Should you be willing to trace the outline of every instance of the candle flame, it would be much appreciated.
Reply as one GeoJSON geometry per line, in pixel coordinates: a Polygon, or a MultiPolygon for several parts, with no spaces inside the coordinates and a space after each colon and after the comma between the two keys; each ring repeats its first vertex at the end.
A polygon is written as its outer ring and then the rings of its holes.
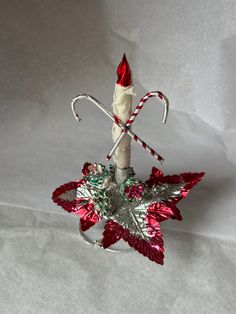
{"type": "Polygon", "coordinates": [[[132,85],[132,81],[131,70],[128,62],[126,58],[126,55],[124,54],[122,59],[117,69],[117,77],[118,75],[117,84],[118,84],[125,87],[132,85]]]}

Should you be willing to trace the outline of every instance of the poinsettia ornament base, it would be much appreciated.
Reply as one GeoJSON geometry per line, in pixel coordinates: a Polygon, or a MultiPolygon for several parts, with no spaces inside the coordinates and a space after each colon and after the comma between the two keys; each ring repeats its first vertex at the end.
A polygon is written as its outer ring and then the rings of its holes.
{"type": "Polygon", "coordinates": [[[163,237],[160,228],[160,222],[169,219],[183,220],[180,212],[176,205],[181,199],[186,197],[190,189],[200,181],[205,173],[182,173],[178,175],[164,176],[161,171],[153,167],[150,177],[145,183],[135,177],[134,172],[131,170],[129,176],[120,186],[115,179],[115,167],[111,165],[108,170],[103,164],[97,164],[85,163],[82,172],[83,178],[77,181],[67,183],[57,188],[53,193],[52,200],[67,211],[80,216],[80,229],[82,233],[103,219],[106,221],[101,241],[96,244],[106,249],[121,239],[127,242],[129,246],[133,248],[151,260],[159,264],[163,264],[164,256],[164,246],[163,237]]]}

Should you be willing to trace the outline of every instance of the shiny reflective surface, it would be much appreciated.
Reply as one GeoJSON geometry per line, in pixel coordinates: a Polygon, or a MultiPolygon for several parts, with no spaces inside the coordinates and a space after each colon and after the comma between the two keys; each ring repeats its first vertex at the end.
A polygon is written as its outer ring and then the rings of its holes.
{"type": "Polygon", "coordinates": [[[162,235],[160,229],[160,222],[170,218],[178,220],[182,219],[180,212],[176,205],[177,202],[186,197],[190,189],[200,181],[204,173],[183,173],[179,175],[164,176],[162,172],[156,168],[153,168],[149,180],[145,183],[131,175],[122,185],[118,185],[114,176],[115,171],[112,165],[108,171],[102,164],[95,164],[85,163],[83,170],[82,168],[83,179],[77,182],[72,182],[62,186],[55,190],[53,194],[53,200],[59,205],[68,211],[73,212],[81,217],[80,222],[81,231],[85,231],[103,219],[107,220],[104,229],[102,241],[93,241],[92,243],[107,248],[114,244],[121,239],[127,242],[131,248],[132,247],[151,260],[159,264],[163,264],[164,254],[164,244],[162,235]],[[133,189],[136,193],[129,193],[133,189]]]}

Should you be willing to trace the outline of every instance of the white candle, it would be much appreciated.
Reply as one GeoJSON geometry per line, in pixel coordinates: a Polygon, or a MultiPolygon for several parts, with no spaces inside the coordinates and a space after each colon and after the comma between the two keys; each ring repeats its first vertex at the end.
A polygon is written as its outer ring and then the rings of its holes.
{"type": "MultiPolygon", "coordinates": [[[[113,96],[113,111],[114,115],[118,117],[123,123],[126,123],[130,117],[132,112],[132,97],[134,93],[131,76],[131,71],[125,55],[124,55],[122,60],[117,69],[117,73],[118,77],[117,83],[115,84],[115,88],[113,96]]],[[[129,135],[125,134],[122,140],[119,144],[113,156],[113,160],[116,166],[116,179],[120,184],[127,176],[130,171],[131,149],[131,139],[129,135]]],[[[119,136],[121,132],[120,127],[115,123],[113,124],[112,133],[113,141],[115,142],[119,136]]]]}

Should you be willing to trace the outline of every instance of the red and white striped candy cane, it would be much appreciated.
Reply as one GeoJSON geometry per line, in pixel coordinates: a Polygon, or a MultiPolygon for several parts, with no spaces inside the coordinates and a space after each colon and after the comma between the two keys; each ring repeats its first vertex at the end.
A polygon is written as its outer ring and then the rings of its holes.
{"type": "MultiPolygon", "coordinates": [[[[163,157],[156,152],[147,144],[140,138],[128,128],[122,122],[118,117],[114,115],[114,120],[113,120],[121,129],[124,133],[124,134],[126,133],[139,144],[153,156],[159,161],[162,163],[164,161],[163,157]]],[[[107,160],[109,160],[107,155],[107,160]]]]}
{"type": "Polygon", "coordinates": [[[119,118],[115,116],[107,109],[106,109],[104,105],[95,98],[92,96],[85,94],[80,94],[73,99],[71,103],[71,108],[74,116],[77,121],[81,121],[80,116],[76,111],[75,109],[75,105],[79,100],[84,99],[86,99],[92,102],[110,118],[114,122],[120,127],[122,131],[124,131],[132,138],[144,148],[151,153],[151,155],[155,157],[158,160],[162,162],[164,159],[158,154],[148,145],[143,141],[135,134],[128,128],[126,126],[119,118]]]}
{"type": "MultiPolygon", "coordinates": [[[[107,156],[107,161],[111,158],[115,151],[125,134],[126,132],[127,134],[130,127],[134,121],[148,99],[152,97],[156,97],[161,99],[163,101],[164,105],[164,110],[163,114],[162,123],[166,123],[168,112],[169,106],[169,102],[167,98],[162,92],[158,91],[154,91],[148,93],[142,98],[132,114],[126,124],[126,129],[122,131],[120,135],[114,144],[110,152],[107,156]]],[[[165,160],[151,148],[144,142],[141,140],[135,135],[136,136],[131,136],[132,138],[140,144],[148,151],[155,157],[160,161],[161,161],[165,160]]]]}

